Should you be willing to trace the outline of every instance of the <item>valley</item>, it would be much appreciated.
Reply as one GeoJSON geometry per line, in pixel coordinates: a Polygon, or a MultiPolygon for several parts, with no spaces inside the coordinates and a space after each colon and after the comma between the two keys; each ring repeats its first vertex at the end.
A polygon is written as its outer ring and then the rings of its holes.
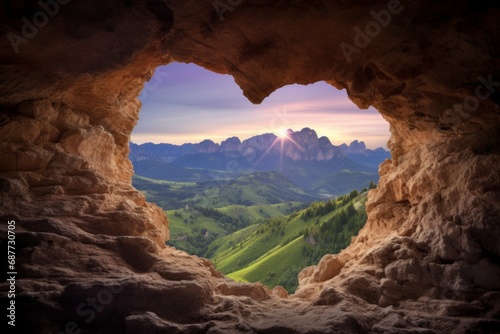
{"type": "MultiPolygon", "coordinates": [[[[141,188],[147,199],[161,205],[173,202],[168,199],[170,195],[175,198],[180,207],[176,209],[165,210],[170,222],[171,237],[167,244],[194,255],[211,259],[219,271],[236,280],[254,282],[259,281],[271,287],[282,285],[290,294],[298,286],[297,276],[301,269],[316,263],[326,254],[337,253],[349,245],[366,221],[365,204],[368,187],[363,188],[360,194],[356,189],[348,194],[327,200],[305,201],[283,201],[283,196],[298,197],[305,193],[299,188],[284,189],[280,197],[273,197],[263,192],[261,198],[256,191],[267,181],[265,191],[278,188],[283,180],[272,173],[264,174],[260,171],[257,176],[252,174],[222,183],[228,188],[212,186],[149,179],[137,176],[133,178],[135,187],[141,188]],[[249,205],[239,204],[242,198],[251,198],[254,194],[254,202],[247,200],[249,205]],[[233,192],[239,196],[225,196],[233,192]],[[207,194],[221,195],[221,199],[207,194]],[[252,185],[248,180],[256,180],[252,185]],[[195,192],[201,190],[203,195],[195,192]]],[[[371,182],[369,188],[376,186],[371,182]]]]}
{"type": "Polygon", "coordinates": [[[366,221],[365,203],[367,191],[373,188],[378,180],[377,167],[389,154],[383,149],[367,150],[363,142],[355,141],[349,145],[334,146],[324,137],[318,138],[313,130],[307,128],[295,133],[289,130],[288,135],[295,144],[285,143],[275,144],[279,139],[271,133],[254,137],[242,142],[235,136],[218,145],[209,140],[196,144],[173,145],[169,144],[132,144],[130,156],[136,173],[132,184],[145,195],[148,201],[153,202],[165,210],[170,222],[170,239],[166,244],[194,255],[211,259],[218,270],[237,281],[260,282],[270,287],[281,285],[291,294],[298,285],[297,277],[301,269],[316,263],[326,254],[337,253],[349,245],[366,221]],[[272,150],[279,145],[282,150],[272,150]]]}

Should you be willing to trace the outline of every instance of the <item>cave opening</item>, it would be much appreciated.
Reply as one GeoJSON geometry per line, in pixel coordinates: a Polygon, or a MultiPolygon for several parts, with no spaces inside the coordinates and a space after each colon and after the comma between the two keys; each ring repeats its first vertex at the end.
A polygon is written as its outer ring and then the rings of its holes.
{"type": "Polygon", "coordinates": [[[145,195],[147,200],[160,206],[169,218],[170,239],[166,244],[194,255],[210,258],[218,269],[233,279],[253,282],[260,281],[268,286],[283,285],[291,294],[298,286],[297,276],[303,268],[315,264],[325,255],[339,252],[348,246],[366,222],[365,196],[378,182],[378,166],[391,155],[386,149],[389,133],[388,124],[375,109],[361,110],[350,101],[345,93],[323,82],[307,85],[289,85],[279,89],[257,105],[250,103],[230,76],[217,74],[192,64],[171,63],[157,68],[139,96],[142,106],[138,123],[131,134],[130,158],[134,167],[133,185],[145,195]],[[284,265],[283,254],[294,252],[294,260],[284,265]]]}

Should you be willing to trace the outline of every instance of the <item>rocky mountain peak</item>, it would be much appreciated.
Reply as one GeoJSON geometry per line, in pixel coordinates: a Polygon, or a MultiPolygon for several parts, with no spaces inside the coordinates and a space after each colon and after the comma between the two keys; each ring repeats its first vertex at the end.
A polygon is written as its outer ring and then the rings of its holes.
{"type": "Polygon", "coordinates": [[[257,151],[260,152],[264,152],[270,147],[271,147],[276,140],[277,136],[271,133],[264,134],[252,137],[245,140],[241,143],[240,150],[241,153],[246,156],[253,153],[257,151]]]}
{"type": "Polygon", "coordinates": [[[206,139],[201,142],[194,147],[193,153],[212,153],[217,152],[220,150],[220,146],[211,140],[206,139]]]}
{"type": "Polygon", "coordinates": [[[223,151],[237,151],[240,149],[241,141],[238,137],[231,137],[221,142],[220,146],[220,150],[223,151]]]}
{"type": "Polygon", "coordinates": [[[367,149],[365,144],[363,141],[353,140],[349,145],[343,144],[340,147],[340,148],[344,154],[365,154],[367,153],[367,149]]]}
{"type": "Polygon", "coordinates": [[[318,141],[320,145],[321,146],[325,147],[326,146],[332,145],[331,141],[325,136],[323,136],[319,138],[318,141]]]}
{"type": "Polygon", "coordinates": [[[306,127],[299,131],[295,132],[291,129],[287,130],[287,135],[289,139],[283,139],[284,155],[294,160],[318,160],[316,161],[330,160],[336,157],[342,157],[342,152],[336,147],[325,137],[320,141],[315,131],[306,127]]]}
{"type": "Polygon", "coordinates": [[[307,127],[306,127],[304,128],[298,132],[300,135],[309,136],[318,139],[316,131],[307,127]]]}

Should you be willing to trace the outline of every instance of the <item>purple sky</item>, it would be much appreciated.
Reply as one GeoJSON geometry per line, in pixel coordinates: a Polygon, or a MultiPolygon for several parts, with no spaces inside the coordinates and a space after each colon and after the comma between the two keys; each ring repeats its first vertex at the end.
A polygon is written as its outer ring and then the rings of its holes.
{"type": "Polygon", "coordinates": [[[360,110],[348,99],[345,91],[340,91],[322,81],[308,86],[290,85],[276,91],[259,105],[254,105],[245,98],[231,76],[214,73],[192,64],[173,63],[157,69],[153,77],[145,86],[140,98],[143,104],[139,121],[132,134],[132,142],[141,144],[147,142],[180,144],[190,142],[194,144],[208,138],[219,143],[228,137],[237,136],[242,140],[263,133],[278,133],[281,129],[290,128],[296,131],[306,127],[316,130],[318,136],[327,136],[334,145],[351,142],[356,139],[364,141],[369,148],[385,147],[389,136],[389,125],[375,109],[360,110]]]}

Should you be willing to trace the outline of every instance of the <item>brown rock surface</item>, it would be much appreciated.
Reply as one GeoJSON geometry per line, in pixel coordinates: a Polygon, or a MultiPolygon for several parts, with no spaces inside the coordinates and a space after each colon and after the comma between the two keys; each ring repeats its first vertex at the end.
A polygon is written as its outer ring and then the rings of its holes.
{"type": "MultiPolygon", "coordinates": [[[[43,9],[35,0],[1,4],[0,47],[0,163],[1,229],[5,233],[7,219],[16,219],[18,327],[32,333],[69,332],[82,328],[85,333],[157,332],[168,333],[471,333],[494,332],[500,327],[500,186],[499,93],[500,69],[500,9],[495,2],[481,1],[440,2],[430,1],[300,1],[287,2],[262,0],[224,1],[226,12],[218,13],[212,1],[92,1],[49,2],[59,10],[41,25],[43,9]],[[225,279],[206,261],[166,247],[169,223],[163,212],[131,187],[132,167],[127,158],[129,135],[137,120],[140,106],[137,96],[157,66],[173,61],[193,62],[219,73],[230,73],[251,102],[259,102],[281,86],[293,83],[307,84],[323,80],[340,89],[346,89],[352,101],[360,107],[375,106],[391,125],[391,159],[380,165],[381,181],[368,195],[368,223],[350,247],[337,256],[330,255],[301,273],[299,291],[287,299],[279,298],[258,285],[238,284],[225,279]],[[355,45],[356,27],[365,28],[381,10],[392,9],[391,21],[358,46],[347,62],[340,45],[355,45]],[[35,19],[40,27],[22,28],[35,19]]],[[[4,303],[8,284],[0,283],[4,303]]]]}

